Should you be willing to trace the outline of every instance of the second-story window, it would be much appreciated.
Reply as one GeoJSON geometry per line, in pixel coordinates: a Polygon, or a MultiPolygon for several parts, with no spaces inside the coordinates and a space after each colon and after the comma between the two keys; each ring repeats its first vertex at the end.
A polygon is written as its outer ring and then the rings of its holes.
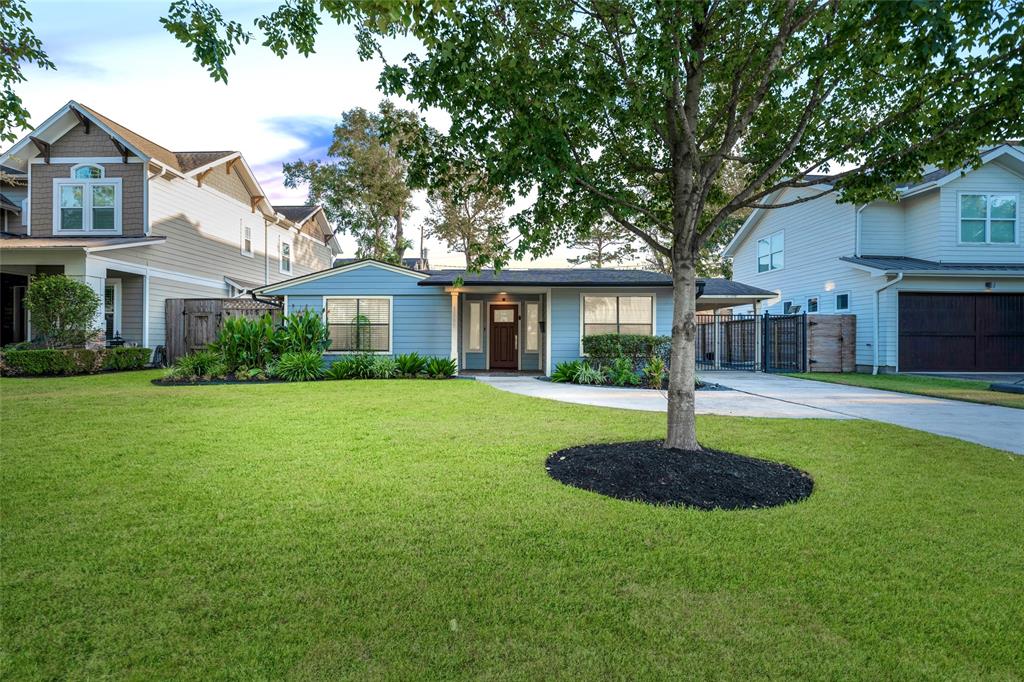
{"type": "Polygon", "coordinates": [[[94,232],[116,234],[121,232],[121,178],[106,178],[102,167],[93,165],[80,165],[72,168],[69,178],[57,178],[53,180],[54,198],[53,225],[54,233],[71,233],[94,232]]]}
{"type": "Polygon", "coordinates": [[[757,245],[758,269],[758,273],[781,269],[784,263],[783,253],[784,247],[784,240],[783,233],[780,231],[765,238],[759,239],[757,245]]]}
{"type": "Polygon", "coordinates": [[[291,255],[291,243],[282,240],[280,243],[280,272],[284,274],[290,274],[292,270],[291,255]]]}
{"type": "Polygon", "coordinates": [[[1017,194],[968,194],[960,194],[960,214],[959,237],[961,243],[1016,243],[1018,204],[1017,194]]]}
{"type": "Polygon", "coordinates": [[[241,229],[241,254],[247,256],[253,256],[252,235],[252,228],[249,226],[243,225],[241,229]]]}

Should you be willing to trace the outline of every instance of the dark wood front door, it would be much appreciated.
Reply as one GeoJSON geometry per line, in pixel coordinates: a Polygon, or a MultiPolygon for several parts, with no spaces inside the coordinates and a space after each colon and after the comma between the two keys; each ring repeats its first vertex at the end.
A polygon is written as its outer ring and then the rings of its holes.
{"type": "Polygon", "coordinates": [[[490,352],[490,369],[518,369],[518,308],[514,305],[495,305],[490,308],[489,340],[490,352]]]}
{"type": "Polygon", "coordinates": [[[1024,371],[1024,294],[957,294],[907,293],[899,293],[899,371],[997,372],[1002,371],[1024,371]]]}

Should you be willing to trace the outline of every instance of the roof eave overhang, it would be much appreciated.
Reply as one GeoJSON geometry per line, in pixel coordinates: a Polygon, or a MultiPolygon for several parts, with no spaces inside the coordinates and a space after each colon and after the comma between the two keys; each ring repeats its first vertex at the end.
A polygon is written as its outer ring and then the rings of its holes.
{"type": "Polygon", "coordinates": [[[421,279],[426,279],[430,275],[399,266],[370,259],[365,259],[341,266],[334,267],[256,288],[253,292],[259,294],[272,294],[276,291],[304,283],[366,267],[374,266],[400,274],[421,279]]]}
{"type": "Polygon", "coordinates": [[[53,139],[45,139],[47,132],[73,110],[88,119],[94,125],[119,142],[130,152],[144,161],[149,162],[151,158],[90,113],[86,108],[71,100],[31,132],[20,140],[0,157],[0,165],[6,165],[23,171],[21,159],[24,158],[24,166],[27,167],[29,160],[37,156],[39,152],[31,142],[32,137],[40,138],[48,142],[54,142],[66,133],[70,128],[64,129],[53,139]],[[29,153],[21,157],[19,153],[29,147],[29,153]]]}
{"type": "Polygon", "coordinates": [[[421,286],[435,286],[464,291],[488,290],[509,291],[513,288],[531,289],[564,288],[617,289],[633,289],[672,288],[672,283],[648,283],[650,284],[638,283],[621,284],[615,283],[585,283],[547,282],[543,281],[533,282],[511,282],[507,283],[493,282],[467,282],[457,287],[452,280],[444,281],[422,281],[417,284],[421,286]]]}

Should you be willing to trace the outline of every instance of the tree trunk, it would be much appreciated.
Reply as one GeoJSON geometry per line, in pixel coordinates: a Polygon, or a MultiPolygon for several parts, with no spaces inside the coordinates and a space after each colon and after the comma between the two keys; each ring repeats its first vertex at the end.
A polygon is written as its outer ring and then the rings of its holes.
{"type": "Polygon", "coordinates": [[[395,251],[398,263],[401,264],[405,249],[404,246],[403,223],[401,211],[395,217],[395,251]]]}
{"type": "Polygon", "coordinates": [[[666,448],[690,450],[701,450],[696,434],[695,413],[695,389],[696,279],[696,274],[693,259],[682,262],[674,262],[672,270],[673,280],[673,307],[672,340],[670,358],[667,437],[665,443],[666,448]]]}

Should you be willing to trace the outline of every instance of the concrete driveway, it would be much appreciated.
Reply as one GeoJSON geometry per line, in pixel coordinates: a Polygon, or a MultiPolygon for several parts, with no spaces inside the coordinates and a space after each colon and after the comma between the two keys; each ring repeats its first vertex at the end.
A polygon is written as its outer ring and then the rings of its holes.
{"type": "MultiPolygon", "coordinates": [[[[709,372],[700,374],[705,380],[730,387],[733,391],[701,391],[697,393],[697,413],[734,416],[845,419],[869,419],[952,437],[1024,455],[1024,410],[956,401],[750,372],[709,372]]],[[[574,403],[638,410],[663,411],[667,409],[667,399],[663,391],[580,386],[542,381],[532,377],[477,377],[479,381],[513,393],[574,403]]]]}

